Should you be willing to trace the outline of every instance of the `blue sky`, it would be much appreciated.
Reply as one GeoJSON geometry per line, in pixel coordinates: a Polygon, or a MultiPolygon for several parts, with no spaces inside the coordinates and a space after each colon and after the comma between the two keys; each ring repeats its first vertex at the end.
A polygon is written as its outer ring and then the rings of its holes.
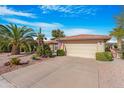
{"type": "Polygon", "coordinates": [[[40,26],[47,38],[51,38],[51,33],[52,29],[58,29],[58,28],[64,31],[66,35],[88,34],[101,34],[105,35],[109,34],[110,30],[111,32],[113,28],[116,27],[116,22],[114,18],[114,16],[118,15],[119,14],[121,10],[120,6],[104,5],[88,5],[90,6],[84,5],[80,5],[82,6],[77,5],[76,7],[76,5],[70,6],[72,5],[66,6],[38,6],[34,5],[32,6],[26,5],[28,6],[22,6],[16,5],[18,6],[0,6],[0,24],[4,24],[13,23],[20,25],[25,25],[31,27],[36,31],[37,31],[40,26]]]}

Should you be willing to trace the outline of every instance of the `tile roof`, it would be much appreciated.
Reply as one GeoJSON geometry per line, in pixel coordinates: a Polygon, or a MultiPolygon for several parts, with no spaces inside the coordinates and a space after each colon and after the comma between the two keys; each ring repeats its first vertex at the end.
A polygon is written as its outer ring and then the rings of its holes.
{"type": "Polygon", "coordinates": [[[47,44],[56,44],[58,42],[54,40],[50,40],[48,41],[43,41],[47,44]]]}
{"type": "Polygon", "coordinates": [[[85,34],[81,34],[79,35],[71,36],[67,36],[63,38],[58,39],[60,40],[107,40],[111,39],[111,36],[103,35],[99,35],[85,34]]]}

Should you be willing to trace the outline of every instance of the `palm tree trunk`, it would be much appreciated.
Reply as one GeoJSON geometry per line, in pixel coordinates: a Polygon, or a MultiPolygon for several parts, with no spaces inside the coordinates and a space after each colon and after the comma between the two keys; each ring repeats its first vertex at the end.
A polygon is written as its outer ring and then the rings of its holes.
{"type": "Polygon", "coordinates": [[[41,46],[40,40],[38,40],[38,46],[41,46]]]}
{"type": "Polygon", "coordinates": [[[120,39],[117,40],[118,48],[121,52],[122,48],[122,40],[120,39]]]}
{"type": "Polygon", "coordinates": [[[17,45],[13,44],[11,53],[12,55],[16,55],[20,54],[20,49],[17,45]]]}
{"type": "Polygon", "coordinates": [[[122,41],[123,40],[119,39],[117,41],[119,51],[118,51],[120,59],[122,56],[122,41]]]}
{"type": "Polygon", "coordinates": [[[42,41],[42,46],[43,56],[45,54],[44,47],[44,41],[42,39],[41,43],[42,41]]]}

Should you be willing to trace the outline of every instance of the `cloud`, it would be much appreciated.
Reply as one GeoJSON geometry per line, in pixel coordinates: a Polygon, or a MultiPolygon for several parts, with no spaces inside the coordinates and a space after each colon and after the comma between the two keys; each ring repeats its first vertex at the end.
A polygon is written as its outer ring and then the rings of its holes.
{"type": "Polygon", "coordinates": [[[91,29],[79,28],[74,28],[70,29],[65,29],[63,30],[67,36],[77,35],[82,34],[96,34],[96,31],[91,29]]]}
{"type": "Polygon", "coordinates": [[[21,16],[28,17],[35,18],[35,15],[31,13],[24,12],[20,11],[16,11],[5,6],[0,6],[0,15],[5,16],[3,15],[7,15],[8,17],[8,15],[21,16]]]}
{"type": "Polygon", "coordinates": [[[52,23],[38,22],[30,22],[18,19],[12,18],[5,18],[3,19],[11,23],[14,23],[26,25],[36,27],[40,27],[45,30],[48,29],[46,30],[50,29],[54,29],[61,28],[63,25],[59,23],[52,23]]]}
{"type": "Polygon", "coordinates": [[[97,10],[96,8],[89,6],[91,7],[87,6],[79,5],[78,6],[72,5],[64,6],[66,5],[42,5],[44,6],[40,6],[40,10],[41,9],[43,14],[47,14],[52,12],[53,11],[61,13],[65,13],[63,15],[65,16],[66,13],[68,16],[75,16],[73,15],[78,16],[78,14],[87,15],[95,15],[97,10]],[[68,15],[69,14],[71,15],[68,15]]]}
{"type": "Polygon", "coordinates": [[[41,9],[43,10],[43,13],[46,13],[50,11],[55,11],[67,13],[71,13],[72,11],[73,10],[69,7],[71,6],[62,7],[64,6],[59,6],[55,5],[57,6],[51,5],[48,6],[46,5],[42,6],[41,5],[41,9]]]}

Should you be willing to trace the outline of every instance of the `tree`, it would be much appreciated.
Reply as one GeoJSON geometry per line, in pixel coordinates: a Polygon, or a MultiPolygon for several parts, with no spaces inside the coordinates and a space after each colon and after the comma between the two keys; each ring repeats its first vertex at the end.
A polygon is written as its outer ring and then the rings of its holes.
{"type": "Polygon", "coordinates": [[[115,37],[117,40],[117,44],[120,51],[122,51],[122,40],[124,37],[124,14],[123,9],[124,11],[124,6],[121,6],[122,11],[119,15],[115,17],[117,23],[117,27],[113,29],[114,30],[110,32],[110,35],[115,37]]]}
{"type": "Polygon", "coordinates": [[[36,41],[32,40],[34,41],[31,41],[21,44],[20,49],[22,52],[31,52],[29,53],[34,52],[35,49],[36,51],[36,45],[37,45],[36,41]]]}
{"type": "Polygon", "coordinates": [[[114,28],[113,31],[109,32],[111,33],[109,34],[117,39],[117,43],[119,50],[122,50],[122,38],[124,38],[124,27],[123,29],[120,25],[120,27],[114,28]]]}
{"type": "Polygon", "coordinates": [[[118,27],[120,27],[124,28],[124,6],[122,6],[124,5],[120,6],[122,12],[117,16],[115,16],[115,17],[118,27]]]}
{"type": "Polygon", "coordinates": [[[52,40],[63,37],[65,37],[64,32],[64,31],[59,30],[61,29],[55,29],[57,30],[52,30],[52,38],[53,36],[52,40]]]}
{"type": "Polygon", "coordinates": [[[28,41],[33,41],[34,39],[33,38],[34,34],[33,29],[29,28],[28,28],[25,26],[20,27],[15,24],[3,25],[1,23],[0,28],[0,39],[4,42],[5,41],[6,42],[7,41],[9,45],[13,46],[12,47],[11,54],[14,55],[20,54],[20,48],[21,44],[24,44],[30,42],[28,41]]]}
{"type": "Polygon", "coordinates": [[[37,53],[40,57],[43,53],[44,55],[44,40],[48,39],[44,36],[46,35],[42,33],[42,29],[40,28],[39,27],[39,32],[36,33],[36,40],[38,45],[36,51],[37,49],[37,53]]]}
{"type": "Polygon", "coordinates": [[[42,34],[42,30],[43,29],[39,28],[39,32],[36,33],[36,38],[38,45],[39,46],[44,45],[44,40],[46,40],[47,39],[43,33],[42,34]]]}
{"type": "Polygon", "coordinates": [[[120,27],[124,28],[124,13],[121,13],[121,14],[115,17],[117,22],[117,25],[120,27]]]}
{"type": "Polygon", "coordinates": [[[8,41],[4,40],[2,40],[0,39],[1,40],[0,43],[0,52],[10,52],[11,50],[11,46],[10,46],[8,41]]]}

